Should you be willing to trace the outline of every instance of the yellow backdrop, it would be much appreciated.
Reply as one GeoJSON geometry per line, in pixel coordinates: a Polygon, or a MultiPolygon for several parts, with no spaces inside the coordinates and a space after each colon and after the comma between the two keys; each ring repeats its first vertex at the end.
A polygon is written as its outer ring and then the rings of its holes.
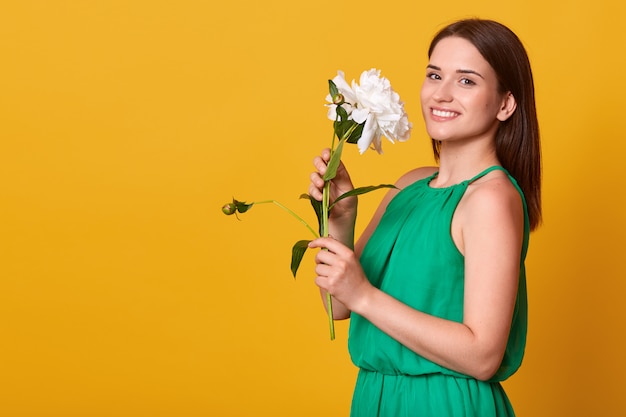
{"type": "MultiPolygon", "coordinates": [[[[418,100],[429,38],[444,24],[469,15],[497,19],[513,28],[525,42],[534,66],[543,139],[545,224],[532,238],[529,260],[530,329],[526,363],[505,385],[519,416],[625,415],[624,392],[626,373],[624,239],[626,232],[623,157],[626,152],[624,118],[626,51],[626,8],[621,0],[571,1],[563,5],[537,0],[428,3],[412,1],[268,1],[24,0],[0,4],[0,416],[86,416],[347,416],[355,372],[346,350],[347,323],[337,323],[337,341],[328,341],[327,325],[312,275],[310,254],[295,282],[288,271],[291,244],[308,236],[308,231],[273,205],[257,206],[240,221],[220,214],[220,206],[234,197],[245,201],[276,199],[314,221],[308,204],[297,196],[306,191],[313,155],[330,144],[331,128],[323,106],[328,80],[341,68],[350,80],[368,68],[379,67],[405,101],[416,130],[409,143],[384,145],[384,156],[347,149],[344,156],[358,186],[392,181],[413,166],[433,163],[423,128],[418,100]]],[[[382,195],[382,191],[362,197],[360,229],[382,195]]]]}

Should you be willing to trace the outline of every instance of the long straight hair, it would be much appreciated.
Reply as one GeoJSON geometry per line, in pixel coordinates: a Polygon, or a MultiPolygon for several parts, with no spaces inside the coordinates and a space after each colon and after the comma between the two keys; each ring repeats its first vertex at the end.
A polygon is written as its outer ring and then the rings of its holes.
{"type": "MultiPolygon", "coordinates": [[[[524,47],[520,40],[509,28],[495,21],[479,19],[467,19],[450,24],[437,33],[431,42],[428,53],[429,59],[438,42],[447,37],[460,37],[472,43],[494,70],[498,78],[500,93],[511,92],[517,103],[517,108],[510,118],[500,123],[495,137],[496,154],[501,164],[516,180],[524,194],[527,204],[531,231],[541,223],[542,214],[541,203],[541,156],[539,128],[536,111],[533,76],[528,56],[524,47]]],[[[441,142],[432,139],[435,160],[439,160],[441,142]]]]}

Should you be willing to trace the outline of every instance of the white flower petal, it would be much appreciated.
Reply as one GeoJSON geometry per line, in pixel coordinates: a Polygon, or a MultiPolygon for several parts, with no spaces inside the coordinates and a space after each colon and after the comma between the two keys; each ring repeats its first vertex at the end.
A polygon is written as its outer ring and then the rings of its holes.
{"type": "Polygon", "coordinates": [[[361,155],[369,148],[372,141],[376,132],[376,124],[374,120],[373,116],[370,115],[366,121],[360,138],[357,140],[357,145],[361,155]]]}
{"type": "Polygon", "coordinates": [[[327,116],[329,120],[335,121],[337,117],[336,107],[337,107],[336,105],[332,104],[333,105],[328,105],[328,109],[327,116]]]}
{"type": "Polygon", "coordinates": [[[382,143],[381,136],[380,132],[376,132],[372,142],[375,150],[380,154],[384,153],[383,152],[382,149],[382,143]]]}
{"type": "Polygon", "coordinates": [[[362,109],[358,108],[353,110],[351,114],[352,116],[352,120],[353,120],[359,124],[363,123],[364,122],[368,119],[369,113],[370,112],[366,109],[362,109]]]}

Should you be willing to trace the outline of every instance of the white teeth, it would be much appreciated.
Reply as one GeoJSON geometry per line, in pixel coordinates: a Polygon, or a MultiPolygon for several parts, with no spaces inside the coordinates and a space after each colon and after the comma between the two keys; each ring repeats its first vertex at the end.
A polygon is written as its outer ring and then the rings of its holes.
{"type": "Polygon", "coordinates": [[[456,115],[457,113],[449,111],[445,111],[433,109],[432,111],[433,115],[440,117],[452,117],[456,115]]]}

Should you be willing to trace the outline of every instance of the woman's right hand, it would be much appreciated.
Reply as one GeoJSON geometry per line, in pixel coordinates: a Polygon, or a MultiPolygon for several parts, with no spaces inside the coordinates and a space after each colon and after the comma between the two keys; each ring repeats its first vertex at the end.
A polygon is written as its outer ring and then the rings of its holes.
{"type": "MultiPolygon", "coordinates": [[[[326,172],[328,163],[330,159],[330,149],[327,148],[322,151],[321,155],[314,157],[313,164],[317,170],[310,175],[309,195],[316,200],[321,201],[323,197],[324,180],[323,176],[326,172]]],[[[343,163],[344,162],[340,162],[336,175],[330,182],[330,189],[329,200],[332,205],[336,198],[345,193],[354,189],[353,185],[348,172],[343,163]]],[[[357,202],[357,196],[345,198],[339,201],[332,209],[330,213],[329,220],[335,220],[348,219],[353,223],[356,216],[357,202]]]]}

